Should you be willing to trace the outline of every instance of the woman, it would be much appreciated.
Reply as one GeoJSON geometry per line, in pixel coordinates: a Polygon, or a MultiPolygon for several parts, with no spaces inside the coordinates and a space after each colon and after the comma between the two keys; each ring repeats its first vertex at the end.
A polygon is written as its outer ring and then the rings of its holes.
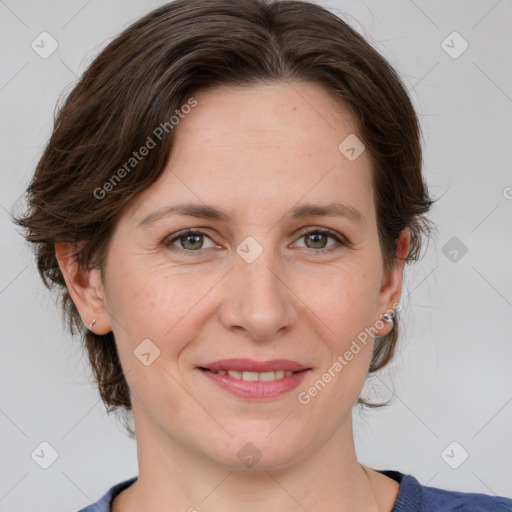
{"type": "Polygon", "coordinates": [[[423,239],[432,229],[426,216],[432,204],[421,171],[420,131],[415,111],[396,73],[380,55],[344,22],[318,5],[302,2],[267,2],[263,0],[178,0],[155,10],[125,30],[95,60],[66,100],[28,191],[30,210],[19,222],[37,248],[38,267],[45,282],[60,289],[71,327],[81,330],[104,404],[133,412],[140,475],[115,486],[85,511],[196,510],[352,510],[356,511],[511,510],[512,499],[423,487],[413,476],[390,470],[375,470],[358,463],[354,447],[351,410],[356,402],[372,406],[359,396],[366,377],[391,361],[398,337],[398,319],[404,265],[419,258],[423,239]]]}

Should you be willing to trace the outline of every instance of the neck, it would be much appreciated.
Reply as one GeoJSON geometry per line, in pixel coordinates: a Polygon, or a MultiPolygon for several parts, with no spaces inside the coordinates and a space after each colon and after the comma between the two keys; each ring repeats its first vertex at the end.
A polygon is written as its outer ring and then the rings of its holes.
{"type": "Polygon", "coordinates": [[[178,443],[133,410],[138,442],[139,476],[137,481],[114,500],[112,512],[128,512],[138,510],[149,510],[159,512],[174,510],[220,512],[235,510],[242,512],[254,512],[266,509],[288,512],[300,510],[334,510],[341,512],[371,511],[378,512],[379,507],[372,483],[374,471],[371,476],[357,461],[353,439],[351,414],[332,437],[308,452],[304,452],[278,465],[265,466],[263,456],[260,462],[250,469],[224,465],[192,449],[183,442],[178,443]]]}

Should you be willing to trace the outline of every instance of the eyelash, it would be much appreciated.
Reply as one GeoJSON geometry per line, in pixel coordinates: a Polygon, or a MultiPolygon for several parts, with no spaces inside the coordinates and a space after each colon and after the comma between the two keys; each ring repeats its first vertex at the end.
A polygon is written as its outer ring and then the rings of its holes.
{"type": "MultiPolygon", "coordinates": [[[[187,229],[165,238],[163,244],[172,250],[178,250],[188,254],[186,255],[194,256],[194,253],[198,253],[202,252],[202,249],[195,250],[191,250],[175,247],[174,242],[186,236],[195,235],[205,236],[211,239],[211,237],[205,232],[199,230],[187,229]]],[[[309,235],[321,233],[322,234],[327,235],[331,238],[335,239],[341,246],[350,246],[350,243],[347,239],[337,232],[327,228],[315,228],[302,233],[298,238],[299,239],[303,238],[309,235]]],[[[317,253],[327,253],[340,248],[341,247],[332,246],[322,249],[318,249],[308,248],[317,253]]]]}

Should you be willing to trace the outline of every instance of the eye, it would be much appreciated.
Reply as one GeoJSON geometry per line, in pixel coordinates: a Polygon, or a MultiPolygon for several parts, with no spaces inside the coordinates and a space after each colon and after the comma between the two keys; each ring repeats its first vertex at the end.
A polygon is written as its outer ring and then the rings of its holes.
{"type": "Polygon", "coordinates": [[[179,233],[174,236],[172,235],[164,241],[164,245],[169,246],[175,246],[179,244],[177,247],[189,252],[196,252],[201,249],[211,248],[216,246],[203,231],[195,231],[188,229],[179,233]],[[211,242],[211,246],[205,246],[203,238],[207,238],[211,242]]]}
{"type": "MultiPolygon", "coordinates": [[[[186,253],[200,252],[201,249],[208,249],[218,247],[205,232],[197,230],[188,229],[172,235],[165,239],[163,243],[166,247],[179,250],[186,253]],[[204,243],[205,239],[209,240],[210,245],[204,243]]],[[[315,228],[304,232],[300,235],[299,240],[305,239],[306,243],[303,247],[314,250],[314,252],[320,253],[335,250],[340,246],[349,246],[350,244],[348,240],[340,234],[327,228],[315,228]],[[334,240],[336,242],[327,246],[328,239],[334,240]]]]}
{"type": "Polygon", "coordinates": [[[348,243],[344,237],[335,231],[325,228],[314,228],[302,233],[299,240],[305,239],[306,243],[305,248],[314,249],[318,252],[330,251],[336,249],[337,244],[344,246],[348,245],[348,243]],[[328,238],[335,240],[336,243],[326,246],[328,238]]]}

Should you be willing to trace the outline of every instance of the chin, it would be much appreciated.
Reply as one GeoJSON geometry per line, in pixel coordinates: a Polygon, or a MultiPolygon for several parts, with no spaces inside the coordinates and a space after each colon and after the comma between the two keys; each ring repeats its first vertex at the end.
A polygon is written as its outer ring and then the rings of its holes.
{"type": "Polygon", "coordinates": [[[261,421],[256,427],[243,429],[243,434],[230,430],[234,437],[218,445],[211,457],[215,462],[231,471],[247,471],[256,472],[288,467],[295,463],[300,456],[303,449],[303,443],[300,443],[285,430],[278,432],[279,426],[276,430],[278,423],[272,422],[272,426],[268,428],[261,428],[261,421]]]}

